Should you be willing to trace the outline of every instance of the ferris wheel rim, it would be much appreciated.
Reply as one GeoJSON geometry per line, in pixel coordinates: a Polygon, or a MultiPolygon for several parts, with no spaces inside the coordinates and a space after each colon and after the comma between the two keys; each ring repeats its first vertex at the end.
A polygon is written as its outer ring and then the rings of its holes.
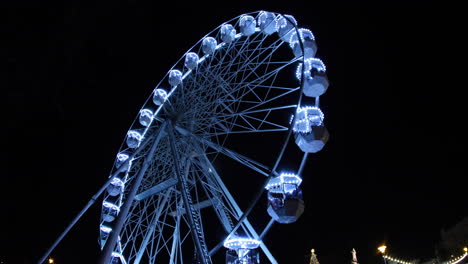
{"type": "MultiPolygon", "coordinates": [[[[215,31],[219,29],[222,25],[240,18],[241,17],[247,14],[242,14],[228,21],[217,27],[201,39],[186,52],[174,65],[166,74],[156,86],[157,89],[167,79],[169,72],[175,68],[177,64],[179,64],[188,53],[189,53],[206,38],[210,34],[215,31]]],[[[287,134],[282,144],[282,151],[278,155],[276,159],[275,164],[267,177],[268,179],[274,175],[275,170],[279,163],[283,154],[284,150],[290,139],[292,131],[292,126],[289,126],[287,134]]],[[[163,104],[159,106],[154,114],[154,118],[161,122],[165,119],[158,120],[158,116],[159,112],[163,109],[165,104],[170,102],[171,97],[177,90],[177,86],[171,89],[167,97],[168,101],[163,104]]],[[[302,97],[302,92],[300,92],[299,97],[295,106],[297,109],[301,105],[302,97]]],[[[150,96],[143,105],[142,109],[151,100],[150,96]]],[[[255,11],[257,12],[246,13],[249,14],[259,14],[263,11],[255,11]]],[[[303,77],[301,75],[300,86],[298,87],[302,87],[303,77]]],[[[132,128],[139,118],[136,118],[131,126],[132,128]]],[[[293,26],[297,33],[298,28],[297,25],[293,26]]],[[[285,16],[281,14],[273,13],[277,16],[285,16]]],[[[302,63],[304,63],[304,57],[302,57],[302,63]]],[[[299,41],[302,46],[302,42],[300,39],[299,41]]],[[[188,74],[192,73],[189,70],[188,74]]],[[[122,152],[122,147],[119,152],[122,152]]],[[[264,189],[262,186],[262,193],[264,189]]]]}
{"type": "MultiPolygon", "coordinates": [[[[205,38],[209,37],[213,33],[219,30],[223,25],[236,21],[240,18],[245,15],[261,14],[263,12],[272,13],[279,17],[283,17],[289,21],[292,22],[288,16],[290,15],[263,10],[258,10],[239,15],[222,23],[206,34],[201,38],[184,53],[169,69],[155,86],[154,90],[165,85],[162,85],[168,78],[170,71],[175,69],[177,65],[181,63],[186,55],[194,50],[198,46],[200,45],[205,38]]],[[[147,104],[151,104],[151,94],[147,98],[140,109],[141,112],[147,104]]],[[[164,106],[164,103],[157,108],[157,111],[154,115],[154,119],[158,119],[157,115],[164,106]]],[[[125,149],[125,141],[123,141],[120,147],[118,153],[125,149]]],[[[133,121],[130,126],[131,129],[138,121],[138,115],[133,121]]],[[[170,89],[170,94],[167,95],[169,99],[177,88],[176,86],[175,89],[170,89]]],[[[297,33],[299,29],[297,25],[293,23],[294,29],[297,33]]],[[[299,38],[299,43],[302,49],[303,49],[302,39],[299,38]]],[[[302,93],[300,93],[300,98],[297,105],[297,107],[302,99],[302,93]]],[[[302,86],[303,81],[301,76],[300,87],[302,86]]],[[[304,58],[302,58],[302,63],[304,63],[304,58]]],[[[202,56],[206,58],[206,55],[202,56]]]]}
{"type": "MultiPolygon", "coordinates": [[[[155,87],[155,90],[162,86],[163,82],[166,81],[169,75],[170,71],[175,69],[178,64],[180,64],[183,59],[186,55],[194,50],[204,39],[208,37],[213,33],[220,29],[224,25],[230,23],[230,22],[239,20],[242,16],[249,15],[257,14],[257,17],[263,12],[273,13],[277,18],[282,17],[290,21],[289,15],[262,10],[260,10],[242,14],[224,22],[216,27],[204,36],[199,40],[179,58],[179,59],[169,70],[158,83],[155,87]]],[[[156,109],[156,110],[153,116],[154,119],[160,121],[165,121],[159,118],[158,115],[165,105],[166,101],[156,109]]],[[[177,89],[178,85],[174,87],[171,87],[170,91],[167,96],[169,100],[177,89]]],[[[293,106],[297,109],[300,105],[303,96],[301,92],[298,97],[297,104],[293,106]]],[[[146,100],[142,107],[140,111],[145,109],[145,107],[148,103],[151,104],[151,95],[146,100]]],[[[119,149],[118,153],[119,153],[129,148],[125,148],[125,141],[123,141],[119,149]]],[[[135,126],[136,123],[138,123],[138,115],[130,125],[130,129],[135,126]]],[[[302,73],[298,90],[302,87],[303,80],[302,73]]],[[[288,143],[290,137],[289,136],[284,140],[283,145],[288,143]]],[[[298,33],[298,25],[293,23],[294,29],[298,33]]],[[[304,63],[304,59],[302,55],[298,60],[301,60],[301,63],[304,63]]],[[[302,49],[303,49],[302,43],[302,39],[298,39],[302,49]]],[[[243,37],[241,33],[237,34],[238,38],[243,37]]],[[[184,76],[184,77],[191,73],[190,69],[184,76]]],[[[207,55],[204,55],[203,58],[208,57],[207,55]]],[[[262,33],[256,32],[257,35],[262,33]]],[[[280,158],[277,158],[278,161],[280,158]]],[[[224,43],[220,43],[220,45],[224,43]]]]}

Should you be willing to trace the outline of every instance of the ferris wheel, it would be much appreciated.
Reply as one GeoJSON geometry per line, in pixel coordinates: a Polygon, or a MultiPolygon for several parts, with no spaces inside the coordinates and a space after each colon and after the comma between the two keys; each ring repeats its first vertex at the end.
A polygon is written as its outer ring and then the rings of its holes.
{"type": "Polygon", "coordinates": [[[311,30],[299,28],[293,16],[264,11],[260,11],[241,15],[218,26],[189,49],[158,84],[139,112],[128,132],[115,161],[103,200],[98,240],[103,251],[101,263],[191,263],[211,264],[214,254],[226,254],[226,263],[258,263],[260,250],[272,264],[278,262],[262,240],[273,222],[294,223],[304,210],[301,188],[301,174],[308,154],[320,151],[328,139],[328,133],[324,125],[324,116],[319,107],[319,98],[328,88],[325,64],[315,57],[317,47],[311,30]],[[248,216],[265,192],[267,193],[266,212],[272,219],[261,229],[255,228],[260,225],[248,216]],[[283,166],[287,148],[301,153],[292,165],[283,166]],[[247,186],[255,185],[256,192],[247,192],[247,186]],[[239,200],[250,200],[247,206],[240,206],[239,200]],[[219,251],[223,246],[227,249],[226,253],[219,251]]]}

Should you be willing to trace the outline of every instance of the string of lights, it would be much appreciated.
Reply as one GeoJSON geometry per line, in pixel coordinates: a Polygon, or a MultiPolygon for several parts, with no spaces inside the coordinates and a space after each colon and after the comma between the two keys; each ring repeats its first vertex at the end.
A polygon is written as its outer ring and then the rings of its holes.
{"type": "Polygon", "coordinates": [[[388,255],[383,255],[383,258],[386,259],[387,259],[396,263],[403,264],[415,264],[415,262],[407,261],[393,257],[392,257],[388,255]]]}
{"type": "Polygon", "coordinates": [[[459,263],[465,259],[468,255],[468,248],[466,247],[464,247],[464,254],[460,256],[454,258],[448,261],[441,263],[444,264],[455,264],[459,263]]]}
{"type": "MultiPolygon", "coordinates": [[[[416,262],[412,261],[408,261],[401,259],[393,257],[385,253],[387,250],[387,246],[383,245],[379,247],[378,246],[378,250],[382,255],[386,263],[386,260],[392,261],[392,262],[400,264],[416,264],[416,262]]],[[[464,247],[463,249],[464,253],[461,255],[457,257],[453,257],[453,258],[447,261],[442,262],[439,264],[457,264],[463,261],[468,255],[468,247],[464,247]]]]}

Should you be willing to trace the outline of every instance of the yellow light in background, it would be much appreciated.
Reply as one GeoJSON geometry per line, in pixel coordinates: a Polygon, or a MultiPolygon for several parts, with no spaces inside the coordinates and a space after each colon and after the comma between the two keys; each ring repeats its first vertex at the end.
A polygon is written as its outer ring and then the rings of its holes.
{"type": "Polygon", "coordinates": [[[464,247],[463,250],[464,252],[468,252],[468,247],[464,247]]]}
{"type": "Polygon", "coordinates": [[[49,258],[48,261],[49,264],[53,264],[54,263],[54,259],[53,258],[49,258]]]}
{"type": "Polygon", "coordinates": [[[385,253],[387,246],[383,245],[379,247],[378,246],[378,251],[382,253],[382,254],[386,254],[385,253]]]}

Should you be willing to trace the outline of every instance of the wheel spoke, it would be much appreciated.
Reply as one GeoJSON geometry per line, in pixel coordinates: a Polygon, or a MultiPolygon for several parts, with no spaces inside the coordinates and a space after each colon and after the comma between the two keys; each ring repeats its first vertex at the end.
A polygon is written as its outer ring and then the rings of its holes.
{"type": "MultiPolygon", "coordinates": [[[[211,171],[214,179],[221,188],[226,196],[229,200],[231,205],[236,209],[237,219],[239,219],[243,213],[233,197],[228,190],[212,165],[208,158],[204,155],[204,160],[206,164],[211,171]]],[[[251,224],[248,219],[245,219],[242,224],[249,231],[251,236],[255,239],[260,240],[260,237],[255,230],[251,224]]],[[[277,264],[276,260],[263,242],[259,245],[272,264],[277,264]]],[[[211,254],[215,253],[210,251],[210,255],[211,254]]]]}

